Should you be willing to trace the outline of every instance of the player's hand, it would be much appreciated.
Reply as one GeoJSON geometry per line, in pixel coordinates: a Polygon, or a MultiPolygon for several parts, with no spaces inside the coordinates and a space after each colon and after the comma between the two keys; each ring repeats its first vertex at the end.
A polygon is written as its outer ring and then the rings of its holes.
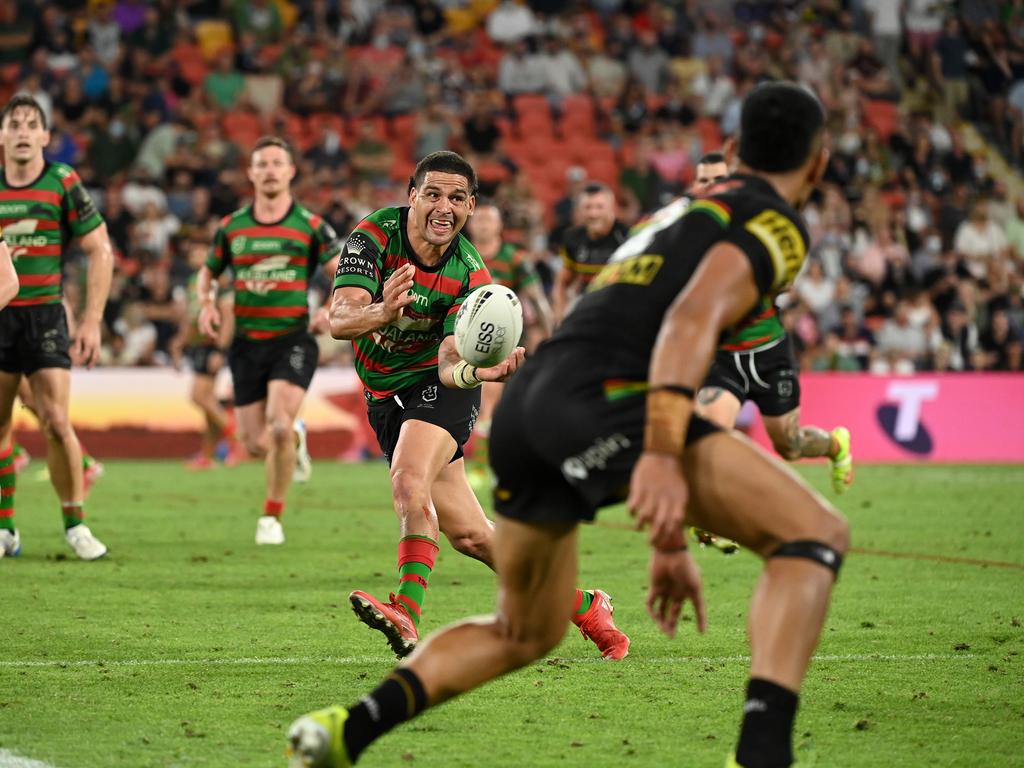
{"type": "Polygon", "coordinates": [[[323,306],[314,312],[310,322],[309,331],[314,334],[320,334],[330,331],[330,316],[328,308],[323,306]]]}
{"type": "Polygon", "coordinates": [[[702,633],[706,630],[706,611],[702,593],[700,572],[695,562],[687,551],[664,552],[656,549],[652,554],[649,572],[649,591],[646,604],[648,613],[666,636],[674,638],[682,607],[686,600],[690,600],[695,608],[698,631],[702,633]]]}
{"type": "Polygon", "coordinates": [[[203,334],[211,339],[218,340],[218,330],[222,321],[219,309],[213,304],[204,304],[200,311],[198,319],[198,327],[203,334]]]}
{"type": "Polygon", "coordinates": [[[505,382],[521,366],[525,358],[525,347],[516,347],[510,355],[503,361],[494,366],[483,368],[477,368],[475,373],[476,377],[483,381],[490,382],[505,382]]]}
{"type": "Polygon", "coordinates": [[[71,350],[71,357],[75,365],[83,365],[90,369],[99,359],[101,341],[100,322],[94,318],[83,317],[78,326],[71,350]]]}
{"type": "Polygon", "coordinates": [[[382,301],[385,308],[386,317],[385,324],[395,321],[402,316],[405,307],[411,304],[415,297],[411,292],[415,274],[415,266],[411,263],[405,265],[397,270],[385,281],[382,292],[383,296],[382,301]]]}
{"type": "Polygon", "coordinates": [[[636,463],[630,480],[630,493],[627,501],[628,509],[635,519],[638,530],[649,527],[649,540],[652,546],[667,549],[677,545],[682,532],[688,489],[679,458],[668,454],[644,452],[636,463]]]}

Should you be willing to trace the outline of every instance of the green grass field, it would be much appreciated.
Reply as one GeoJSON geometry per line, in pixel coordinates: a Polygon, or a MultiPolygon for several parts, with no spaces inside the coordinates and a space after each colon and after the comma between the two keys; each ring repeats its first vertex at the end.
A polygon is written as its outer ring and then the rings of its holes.
{"type": "MultiPolygon", "coordinates": [[[[283,765],[284,731],[295,716],[331,702],[350,703],[375,685],[394,663],[382,637],[355,621],[345,597],[355,587],[386,594],[395,587],[395,529],[384,466],[318,464],[311,484],[294,488],[285,519],[288,543],[282,548],[256,548],[252,540],[262,496],[262,470],[256,465],[192,475],[173,463],[110,462],[88,505],[91,527],[112,549],[107,560],[89,564],[68,559],[52,489],[37,477],[38,461],[20,479],[17,502],[24,552],[20,558],[0,560],[0,768],[26,765],[16,755],[62,768],[283,765]]],[[[1024,468],[1006,466],[866,467],[840,505],[852,521],[854,546],[838,584],[817,659],[804,688],[796,741],[803,766],[1020,766],[1024,757],[1024,524],[1024,468]]],[[[602,587],[615,598],[617,623],[633,637],[632,653],[623,663],[598,663],[593,648],[573,631],[551,658],[432,712],[377,742],[360,766],[721,766],[737,734],[746,668],[745,612],[759,563],[746,552],[727,558],[713,550],[698,552],[709,609],[709,632],[699,637],[689,621],[674,642],[659,635],[643,610],[647,552],[641,535],[623,530],[628,517],[618,508],[582,532],[581,585],[602,587]]],[[[427,631],[493,606],[494,580],[489,570],[443,546],[426,601],[423,626],[427,631]]],[[[812,484],[825,488],[825,467],[802,467],[812,484]]]]}

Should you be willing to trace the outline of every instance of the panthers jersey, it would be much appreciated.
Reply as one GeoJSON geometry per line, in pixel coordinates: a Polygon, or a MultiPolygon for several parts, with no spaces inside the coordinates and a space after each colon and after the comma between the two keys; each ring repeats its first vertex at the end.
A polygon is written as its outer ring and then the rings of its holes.
{"type": "Polygon", "coordinates": [[[692,201],[683,197],[657,212],[647,224],[617,250],[609,263],[597,276],[547,345],[576,342],[598,349],[603,373],[627,381],[646,381],[651,355],[665,312],[687,284],[707,252],[720,241],[735,244],[749,259],[761,298],[750,310],[752,316],[762,311],[762,300],[790,287],[807,257],[809,238],[803,219],[765,180],[753,176],[735,175],[713,188],[713,194],[692,201]]]}

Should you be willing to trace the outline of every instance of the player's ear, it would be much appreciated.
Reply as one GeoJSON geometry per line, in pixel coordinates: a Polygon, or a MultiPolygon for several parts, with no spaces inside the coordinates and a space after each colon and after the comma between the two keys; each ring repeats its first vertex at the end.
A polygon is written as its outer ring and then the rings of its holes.
{"type": "Polygon", "coordinates": [[[475,195],[470,195],[468,199],[467,210],[468,211],[467,215],[472,216],[475,210],[476,204],[476,199],[475,195]]]}
{"type": "Polygon", "coordinates": [[[410,184],[408,191],[408,202],[410,207],[414,206],[416,201],[418,192],[416,188],[410,184]]]}
{"type": "Polygon", "coordinates": [[[722,153],[725,159],[726,164],[731,174],[736,169],[737,146],[737,142],[734,137],[730,137],[725,140],[722,149],[722,153]]]}
{"type": "Polygon", "coordinates": [[[819,149],[817,153],[808,178],[808,181],[812,187],[816,187],[824,177],[828,167],[830,156],[830,151],[827,146],[823,144],[819,149]]]}

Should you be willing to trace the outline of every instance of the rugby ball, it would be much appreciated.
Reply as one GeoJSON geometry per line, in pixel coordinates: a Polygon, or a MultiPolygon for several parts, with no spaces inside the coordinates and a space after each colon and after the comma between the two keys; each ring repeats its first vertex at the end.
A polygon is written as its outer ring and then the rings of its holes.
{"type": "Polygon", "coordinates": [[[497,284],[488,284],[477,288],[468,295],[461,306],[456,318],[454,332],[456,347],[462,359],[477,367],[489,367],[500,363],[514,351],[522,334],[523,326],[522,306],[517,296],[510,288],[497,284]]]}

